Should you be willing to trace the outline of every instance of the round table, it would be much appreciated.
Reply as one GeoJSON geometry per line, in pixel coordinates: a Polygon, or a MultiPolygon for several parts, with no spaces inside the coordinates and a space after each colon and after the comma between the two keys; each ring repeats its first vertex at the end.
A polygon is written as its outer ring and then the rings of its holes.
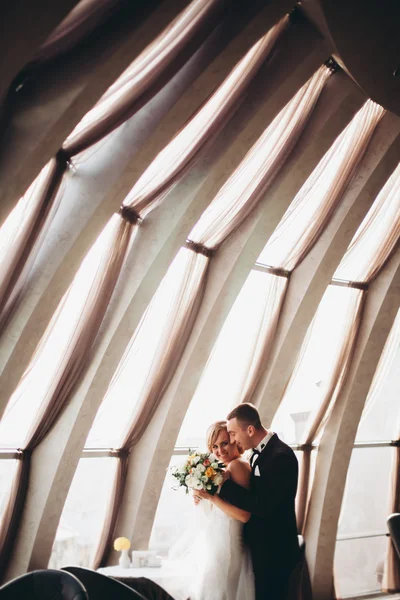
{"type": "Polygon", "coordinates": [[[144,578],[149,579],[157,584],[167,591],[175,588],[173,584],[175,577],[182,577],[182,571],[176,561],[163,560],[161,567],[137,567],[123,568],[120,566],[115,566],[100,568],[97,571],[101,574],[112,577],[125,584],[135,589],[135,584],[134,580],[138,578],[144,578]]]}

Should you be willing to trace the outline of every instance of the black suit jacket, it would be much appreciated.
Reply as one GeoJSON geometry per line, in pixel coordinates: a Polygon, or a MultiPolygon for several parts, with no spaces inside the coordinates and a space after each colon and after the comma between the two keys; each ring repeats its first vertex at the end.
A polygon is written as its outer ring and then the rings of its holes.
{"type": "Polygon", "coordinates": [[[295,511],[295,498],[297,490],[298,476],[298,464],[297,459],[292,449],[283,442],[274,434],[264,449],[253,463],[250,488],[246,489],[229,480],[224,483],[220,491],[220,496],[232,504],[251,513],[251,517],[244,527],[244,539],[250,549],[255,570],[262,569],[270,573],[283,573],[291,571],[298,560],[299,552],[295,511]],[[255,470],[258,465],[260,476],[255,476],[255,470]]]}

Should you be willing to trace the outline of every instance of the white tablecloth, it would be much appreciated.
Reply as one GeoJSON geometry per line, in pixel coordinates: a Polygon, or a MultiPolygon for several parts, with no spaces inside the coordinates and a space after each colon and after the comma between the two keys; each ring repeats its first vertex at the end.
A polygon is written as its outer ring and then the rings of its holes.
{"type": "Polygon", "coordinates": [[[132,567],[128,568],[123,568],[119,566],[114,566],[101,568],[97,569],[99,573],[112,577],[114,577],[122,581],[126,578],[145,577],[154,581],[163,587],[164,587],[163,583],[167,581],[172,577],[181,576],[182,574],[177,563],[163,559],[162,567],[150,567],[136,568],[132,567]]]}

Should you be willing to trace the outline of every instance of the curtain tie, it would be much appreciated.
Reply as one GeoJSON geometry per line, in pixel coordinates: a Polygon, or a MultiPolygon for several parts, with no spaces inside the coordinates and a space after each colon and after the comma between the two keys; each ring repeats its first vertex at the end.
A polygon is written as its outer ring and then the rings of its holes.
{"type": "Polygon", "coordinates": [[[127,206],[122,205],[119,210],[118,213],[121,217],[122,218],[127,221],[132,225],[141,223],[142,219],[139,214],[134,209],[127,206]]]}
{"type": "Polygon", "coordinates": [[[201,254],[207,257],[212,257],[215,253],[216,250],[210,249],[203,245],[199,243],[197,243],[191,240],[187,239],[186,242],[186,247],[196,253],[201,254]]]}

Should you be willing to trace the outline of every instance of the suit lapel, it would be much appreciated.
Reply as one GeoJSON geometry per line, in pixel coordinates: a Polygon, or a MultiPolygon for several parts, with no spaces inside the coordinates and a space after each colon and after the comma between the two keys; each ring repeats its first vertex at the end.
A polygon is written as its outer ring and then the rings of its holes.
{"type": "Polygon", "coordinates": [[[273,450],[275,446],[279,439],[276,433],[271,437],[271,438],[265,447],[258,456],[257,456],[252,465],[252,474],[254,475],[255,468],[258,464],[261,459],[264,460],[273,450]]]}

